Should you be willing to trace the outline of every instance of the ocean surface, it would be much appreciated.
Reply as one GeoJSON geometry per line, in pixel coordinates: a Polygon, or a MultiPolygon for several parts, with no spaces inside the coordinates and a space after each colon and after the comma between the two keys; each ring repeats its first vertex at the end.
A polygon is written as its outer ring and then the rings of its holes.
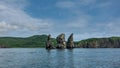
{"type": "Polygon", "coordinates": [[[43,48],[7,48],[3,49],[5,48],[0,48],[0,68],[120,68],[120,49],[118,48],[102,48],[94,49],[90,48],[90,49],[83,48],[69,49],[64,49],[60,50],[60,49],[47,50],[43,48]]]}

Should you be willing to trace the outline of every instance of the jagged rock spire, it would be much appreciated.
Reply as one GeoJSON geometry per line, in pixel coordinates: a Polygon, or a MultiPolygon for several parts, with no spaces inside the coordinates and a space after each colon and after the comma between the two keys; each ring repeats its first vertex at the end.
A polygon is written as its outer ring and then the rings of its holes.
{"type": "Polygon", "coordinates": [[[62,34],[58,35],[56,39],[57,43],[57,48],[62,48],[60,49],[65,48],[66,48],[65,35],[63,32],[62,34]]]}
{"type": "Polygon", "coordinates": [[[46,44],[46,49],[52,49],[53,48],[51,40],[51,35],[49,33],[46,44]]]}
{"type": "Polygon", "coordinates": [[[73,37],[73,32],[69,37],[67,43],[67,48],[74,48],[74,44],[73,37]]]}

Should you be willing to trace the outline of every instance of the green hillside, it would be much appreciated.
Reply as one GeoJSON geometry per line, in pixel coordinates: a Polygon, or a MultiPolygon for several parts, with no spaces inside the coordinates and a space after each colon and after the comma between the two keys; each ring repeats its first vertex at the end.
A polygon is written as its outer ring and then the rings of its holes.
{"type": "MultiPolygon", "coordinates": [[[[47,35],[36,35],[29,37],[25,38],[13,37],[0,37],[0,47],[6,48],[19,47],[45,47],[45,43],[47,39],[47,35]]],[[[56,44],[55,38],[54,40],[52,37],[52,41],[54,41],[51,43],[56,44]]]]}

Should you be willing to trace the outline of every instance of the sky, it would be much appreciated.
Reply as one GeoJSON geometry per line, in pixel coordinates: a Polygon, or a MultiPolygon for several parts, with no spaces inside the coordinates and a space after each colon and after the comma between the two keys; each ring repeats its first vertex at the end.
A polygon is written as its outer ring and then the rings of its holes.
{"type": "Polygon", "coordinates": [[[54,38],[58,35],[62,33],[65,33],[66,35],[66,39],[72,33],[74,33],[74,40],[78,41],[83,39],[92,38],[110,37],[113,36],[120,36],[120,4],[120,0],[0,0],[0,37],[8,36],[17,37],[26,37],[34,35],[38,35],[47,34],[45,35],[51,34],[54,38]]]}

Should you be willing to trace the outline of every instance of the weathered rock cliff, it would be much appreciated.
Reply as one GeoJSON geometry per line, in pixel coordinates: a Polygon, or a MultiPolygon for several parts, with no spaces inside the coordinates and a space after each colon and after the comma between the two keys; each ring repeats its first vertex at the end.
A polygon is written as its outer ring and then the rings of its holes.
{"type": "Polygon", "coordinates": [[[58,35],[56,39],[57,43],[57,47],[55,48],[63,49],[61,48],[66,48],[65,35],[66,34],[61,33],[63,34],[58,35]]]}
{"type": "Polygon", "coordinates": [[[74,48],[74,44],[73,37],[73,32],[69,37],[67,43],[67,48],[74,48]]]}

